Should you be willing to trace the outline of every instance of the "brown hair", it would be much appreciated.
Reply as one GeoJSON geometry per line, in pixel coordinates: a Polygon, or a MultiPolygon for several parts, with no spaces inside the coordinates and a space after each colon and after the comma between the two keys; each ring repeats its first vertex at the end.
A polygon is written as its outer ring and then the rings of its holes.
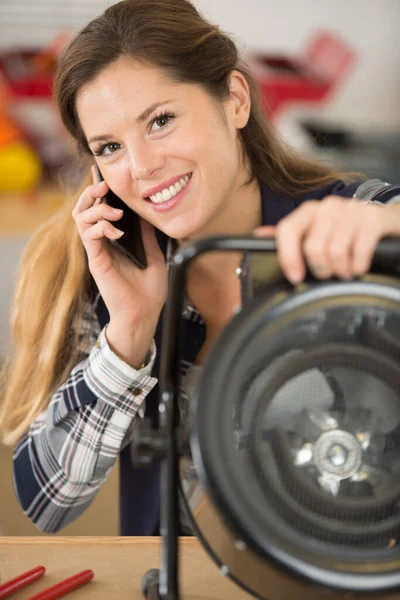
{"type": "Polygon", "coordinates": [[[100,72],[122,57],[147,62],[167,71],[175,81],[201,85],[215,99],[221,101],[227,97],[229,75],[234,70],[240,71],[246,79],[250,88],[251,100],[251,112],[247,126],[241,132],[244,151],[249,160],[253,176],[265,182],[276,191],[295,195],[328,183],[337,178],[328,168],[303,158],[281,142],[261,107],[259,89],[248,69],[240,59],[237,48],[233,40],[218,27],[206,21],[199,13],[193,4],[187,0],[125,0],[112,6],[85,27],[70,44],[60,63],[55,84],[55,95],[64,125],[79,145],[81,151],[90,152],[76,113],[76,96],[83,85],[96,78],[100,72]]]}
{"type": "MultiPolygon", "coordinates": [[[[127,57],[153,64],[166,70],[174,80],[202,85],[214,99],[222,101],[228,95],[228,77],[235,68],[245,76],[251,91],[251,114],[247,125],[241,132],[244,151],[249,160],[253,176],[265,181],[272,189],[283,193],[294,194],[328,183],[338,177],[326,168],[302,158],[280,142],[261,110],[256,83],[240,60],[234,42],[216,26],[207,22],[188,0],[125,0],[110,7],[75,36],[60,59],[55,81],[55,97],[65,126],[83,152],[89,152],[76,112],[76,97],[79,90],[120,57],[127,57]]],[[[27,248],[21,265],[13,308],[12,320],[15,357],[11,357],[7,369],[3,370],[3,400],[0,409],[0,429],[7,444],[14,444],[23,435],[37,415],[46,408],[55,389],[62,383],[77,360],[76,328],[71,326],[74,318],[79,320],[88,287],[88,267],[85,253],[71,215],[76,198],[72,196],[71,202],[34,236],[27,248]]]]}

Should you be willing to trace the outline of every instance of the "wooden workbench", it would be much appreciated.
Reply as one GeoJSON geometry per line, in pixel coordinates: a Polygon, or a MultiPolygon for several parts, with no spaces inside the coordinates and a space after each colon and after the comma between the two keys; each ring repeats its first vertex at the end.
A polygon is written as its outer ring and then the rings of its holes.
{"type": "MultiPolygon", "coordinates": [[[[46,567],[46,573],[40,580],[11,596],[12,600],[23,600],[54,584],[59,581],[85,569],[91,569],[96,573],[92,582],[66,596],[72,600],[144,600],[141,591],[141,578],[148,569],[159,567],[160,538],[97,537],[45,537],[41,538],[25,537],[0,537],[0,574],[2,583],[41,564],[46,567]]],[[[222,575],[195,538],[184,538],[181,542],[181,571],[182,597],[187,600],[249,600],[249,596],[228,579],[222,575]]]]}

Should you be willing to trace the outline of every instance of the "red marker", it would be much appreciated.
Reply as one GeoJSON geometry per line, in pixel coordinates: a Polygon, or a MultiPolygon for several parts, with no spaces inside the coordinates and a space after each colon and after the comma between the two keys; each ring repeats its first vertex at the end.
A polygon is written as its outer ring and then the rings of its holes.
{"type": "Polygon", "coordinates": [[[92,570],[88,569],[70,577],[39,593],[29,598],[28,600],[55,600],[76,589],[84,585],[92,580],[94,576],[94,572],[92,570]]]}
{"type": "Polygon", "coordinates": [[[34,582],[44,575],[45,571],[45,567],[39,566],[1,585],[0,586],[0,600],[2,600],[8,597],[13,593],[34,582]]]}

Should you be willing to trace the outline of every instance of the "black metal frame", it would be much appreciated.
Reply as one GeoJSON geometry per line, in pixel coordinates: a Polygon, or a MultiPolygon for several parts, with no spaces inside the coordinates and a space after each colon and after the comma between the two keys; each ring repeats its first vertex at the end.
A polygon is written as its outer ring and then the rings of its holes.
{"type": "MultiPolygon", "coordinates": [[[[179,472],[180,438],[178,408],[180,377],[180,363],[182,332],[182,321],[181,316],[184,302],[185,278],[187,270],[192,261],[203,253],[214,251],[259,252],[277,252],[275,239],[243,236],[223,236],[205,238],[181,247],[174,256],[170,270],[169,296],[164,317],[164,333],[161,358],[159,407],[159,429],[153,432],[154,439],[161,437],[165,440],[162,452],[162,477],[161,528],[162,542],[160,571],[152,569],[143,576],[142,589],[147,600],[180,600],[178,576],[179,548],[178,538],[179,534],[179,472]]],[[[400,240],[396,238],[387,238],[379,243],[375,253],[371,271],[399,274],[400,240]]]]}

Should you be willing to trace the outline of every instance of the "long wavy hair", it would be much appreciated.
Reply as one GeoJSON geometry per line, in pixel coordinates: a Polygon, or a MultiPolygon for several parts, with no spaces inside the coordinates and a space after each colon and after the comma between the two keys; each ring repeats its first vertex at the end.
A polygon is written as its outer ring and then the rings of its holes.
{"type": "MultiPolygon", "coordinates": [[[[77,33],[60,58],[55,79],[54,94],[65,127],[76,141],[83,156],[90,152],[76,112],[76,97],[82,86],[95,79],[103,70],[122,57],[140,60],[164,69],[173,80],[200,85],[218,102],[228,97],[228,78],[234,68],[241,72],[249,84],[251,96],[251,111],[247,126],[240,131],[243,149],[251,169],[251,177],[264,181],[275,191],[293,196],[333,181],[337,176],[326,167],[303,158],[280,141],[262,110],[257,85],[238,55],[238,50],[233,40],[218,27],[206,21],[188,0],[124,0],[112,6],[77,33]]],[[[0,430],[4,444],[14,445],[28,429],[35,417],[46,408],[54,391],[67,377],[77,359],[75,335],[72,320],[80,317],[88,290],[90,277],[85,253],[71,214],[77,195],[72,197],[60,211],[34,235],[27,247],[20,266],[12,312],[12,329],[14,352],[3,369],[2,401],[0,408],[0,430]]]]}

